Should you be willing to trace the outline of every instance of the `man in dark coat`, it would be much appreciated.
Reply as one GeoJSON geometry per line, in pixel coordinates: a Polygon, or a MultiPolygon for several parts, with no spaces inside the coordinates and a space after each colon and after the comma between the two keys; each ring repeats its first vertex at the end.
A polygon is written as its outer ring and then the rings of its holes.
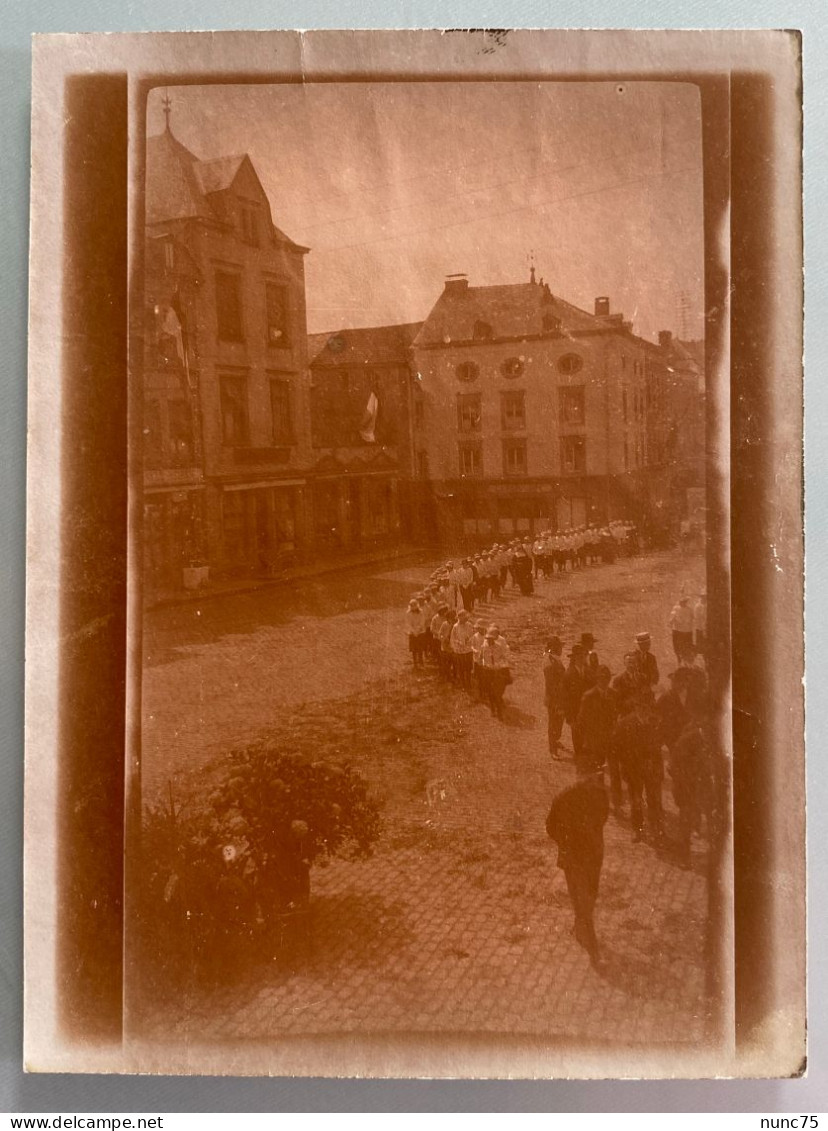
{"type": "Polygon", "coordinates": [[[513,573],[522,595],[532,595],[534,590],[533,583],[533,565],[531,557],[521,545],[516,550],[513,562],[513,573]]]}
{"type": "Polygon", "coordinates": [[[637,695],[646,685],[638,668],[636,654],[632,652],[627,652],[624,657],[625,670],[614,678],[611,683],[611,687],[616,696],[618,715],[622,716],[632,709],[633,701],[637,695]]]}
{"type": "Polygon", "coordinates": [[[669,675],[671,687],[659,697],[656,704],[659,723],[660,742],[671,751],[691,717],[689,706],[689,693],[692,676],[688,669],[680,667],[669,675]]]}
{"type": "Polygon", "coordinates": [[[548,640],[543,662],[543,669],[545,688],[545,699],[548,715],[548,734],[549,752],[554,759],[559,760],[563,758],[560,742],[565,715],[565,668],[560,658],[563,646],[561,640],[555,635],[548,640]]]}
{"type": "Polygon", "coordinates": [[[708,821],[708,833],[711,819],[713,792],[713,775],[709,741],[701,720],[691,718],[671,748],[669,760],[669,768],[673,797],[679,812],[677,845],[680,865],[685,869],[691,866],[691,840],[693,831],[699,829],[702,815],[708,821]]]}
{"type": "Polygon", "coordinates": [[[663,814],[662,799],[663,761],[659,736],[658,720],[653,710],[648,691],[643,691],[633,701],[633,708],[616,723],[613,734],[614,752],[629,790],[634,842],[642,841],[644,828],[643,801],[646,794],[647,817],[652,837],[658,843],[663,841],[663,814]]]}
{"type": "Polygon", "coordinates": [[[578,724],[578,718],[581,700],[590,685],[585,663],[586,655],[583,645],[576,643],[572,647],[569,657],[569,665],[566,671],[564,681],[564,701],[565,719],[570,728],[574,753],[577,761],[582,755],[582,746],[578,724]]]}
{"type": "Polygon", "coordinates": [[[651,641],[650,634],[646,631],[636,634],[636,649],[634,653],[636,668],[648,687],[653,688],[658,684],[660,678],[657,660],[651,651],[651,641]]]}
{"type": "Polygon", "coordinates": [[[588,952],[593,963],[599,959],[599,949],[594,925],[594,912],[603,860],[603,829],[608,817],[609,808],[602,772],[596,774],[579,771],[579,780],[562,791],[554,798],[546,822],[547,833],[558,845],[558,867],[564,871],[575,917],[574,932],[577,940],[588,952]]]}
{"type": "Polygon", "coordinates": [[[583,750],[582,756],[586,767],[596,770],[601,769],[607,760],[612,744],[613,731],[617,713],[615,697],[610,689],[611,670],[605,665],[599,665],[596,670],[596,681],[595,686],[586,691],[581,699],[577,722],[583,750]]]}

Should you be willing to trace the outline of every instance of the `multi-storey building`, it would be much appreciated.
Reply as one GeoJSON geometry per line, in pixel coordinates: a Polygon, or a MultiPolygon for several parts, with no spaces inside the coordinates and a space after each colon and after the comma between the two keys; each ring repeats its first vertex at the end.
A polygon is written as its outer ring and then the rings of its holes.
{"type": "Polygon", "coordinates": [[[284,555],[308,546],[309,505],[306,473],[311,457],[303,248],[273,225],[269,202],[248,156],[202,161],[176,140],[168,125],[164,133],[147,141],[144,374],[145,536],[147,575],[150,583],[163,587],[181,585],[183,570],[208,565],[214,572],[228,574],[268,571],[284,555]]]}
{"type": "Polygon", "coordinates": [[[533,531],[631,516],[641,519],[647,466],[647,371],[655,347],[635,335],[621,314],[612,314],[608,297],[597,297],[593,314],[579,309],[556,295],[532,274],[530,283],[472,288],[465,276],[451,276],[413,342],[413,359],[424,402],[422,430],[416,435],[415,459],[430,479],[441,540],[450,542],[464,536],[482,541],[533,531]]]}
{"type": "Polygon", "coordinates": [[[311,379],[311,440],[315,462],[313,466],[313,511],[317,544],[349,548],[393,542],[411,534],[413,524],[411,491],[412,465],[413,394],[410,361],[410,346],[421,323],[341,330],[309,336],[309,352],[311,379]]]}

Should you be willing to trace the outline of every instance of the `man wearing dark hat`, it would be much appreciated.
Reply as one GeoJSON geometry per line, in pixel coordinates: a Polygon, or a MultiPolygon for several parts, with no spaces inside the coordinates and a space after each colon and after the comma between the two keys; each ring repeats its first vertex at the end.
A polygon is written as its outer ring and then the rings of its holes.
{"type": "Polygon", "coordinates": [[[604,766],[607,761],[612,744],[613,730],[617,714],[615,697],[610,689],[611,670],[605,665],[599,665],[596,670],[596,684],[584,693],[580,701],[577,723],[583,750],[582,756],[585,765],[596,770],[604,766]]]}
{"type": "Polygon", "coordinates": [[[651,640],[649,632],[643,631],[636,634],[636,649],[634,653],[636,665],[636,669],[641,676],[647,687],[652,688],[658,684],[660,678],[657,660],[651,651],[651,640]]]}
{"type": "Polygon", "coordinates": [[[633,700],[632,710],[617,721],[613,734],[613,744],[623,777],[629,789],[634,842],[642,841],[644,828],[643,802],[646,794],[647,818],[653,838],[659,844],[663,839],[663,812],[661,795],[663,775],[663,763],[658,728],[658,720],[653,711],[650,691],[642,690],[633,700]]]}
{"type": "Polygon", "coordinates": [[[669,674],[670,688],[659,696],[656,706],[659,719],[661,740],[670,749],[691,717],[688,705],[688,699],[691,676],[689,669],[681,666],[669,674]]]}
{"type": "Polygon", "coordinates": [[[551,636],[547,642],[543,660],[543,670],[545,686],[545,699],[548,715],[548,732],[549,754],[558,761],[563,758],[560,742],[565,715],[565,668],[560,658],[563,646],[561,640],[556,636],[551,636]]]}
{"type": "Polygon", "coordinates": [[[553,800],[546,822],[547,833],[558,845],[558,865],[564,872],[575,916],[574,931],[577,942],[589,953],[592,962],[597,962],[600,956],[594,923],[594,912],[603,860],[603,829],[608,817],[609,807],[602,773],[588,772],[582,767],[577,781],[559,793],[553,800]]]}

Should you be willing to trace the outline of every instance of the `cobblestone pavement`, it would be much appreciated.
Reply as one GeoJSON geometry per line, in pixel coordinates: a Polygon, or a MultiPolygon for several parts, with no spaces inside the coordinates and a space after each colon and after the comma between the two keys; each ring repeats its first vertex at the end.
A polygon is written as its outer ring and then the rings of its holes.
{"type": "MultiPolygon", "coordinates": [[[[515,678],[503,723],[465,693],[440,685],[433,673],[411,673],[400,622],[409,593],[433,567],[429,564],[329,581],[322,589],[252,598],[211,611],[155,610],[147,621],[144,693],[144,776],[148,795],[170,782],[180,798],[206,787],[216,756],[239,742],[270,731],[295,749],[349,757],[384,802],[384,832],[372,858],[314,869],[310,946],[280,949],[272,960],[237,972],[218,990],[193,990],[148,1010],[143,1028],[180,1040],[266,1039],[284,1033],[481,1031],[530,1034],[605,1044],[695,1043],[703,1040],[706,1014],[704,955],[706,921],[705,844],[696,839],[692,870],[679,870],[667,852],[632,842],[629,824],[610,817],[596,921],[606,960],[598,971],[575,942],[566,885],[543,827],[551,796],[575,777],[571,762],[552,763],[547,752],[541,657],[543,639],[555,630],[568,642],[592,630],[601,656],[616,672],[636,630],[648,628],[664,673],[672,669],[666,618],[682,587],[695,594],[703,585],[703,560],[669,551],[540,582],[535,598],[510,593],[483,613],[505,629],[513,650],[515,678]]],[[[668,833],[673,819],[666,782],[668,833]]]]}

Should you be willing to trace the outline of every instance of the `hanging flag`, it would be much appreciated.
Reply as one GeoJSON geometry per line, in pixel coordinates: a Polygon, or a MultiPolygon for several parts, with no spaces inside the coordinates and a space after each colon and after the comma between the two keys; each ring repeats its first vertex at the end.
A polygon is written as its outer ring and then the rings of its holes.
{"type": "Polygon", "coordinates": [[[181,330],[181,322],[173,307],[156,307],[159,321],[158,333],[168,338],[173,338],[175,345],[175,353],[179,355],[179,360],[182,365],[186,364],[186,357],[184,357],[184,337],[181,330]]]}
{"type": "Polygon", "coordinates": [[[363,440],[368,443],[376,443],[376,438],[375,434],[379,404],[378,398],[375,393],[371,390],[366,407],[365,413],[360,428],[360,435],[363,440]]]}

